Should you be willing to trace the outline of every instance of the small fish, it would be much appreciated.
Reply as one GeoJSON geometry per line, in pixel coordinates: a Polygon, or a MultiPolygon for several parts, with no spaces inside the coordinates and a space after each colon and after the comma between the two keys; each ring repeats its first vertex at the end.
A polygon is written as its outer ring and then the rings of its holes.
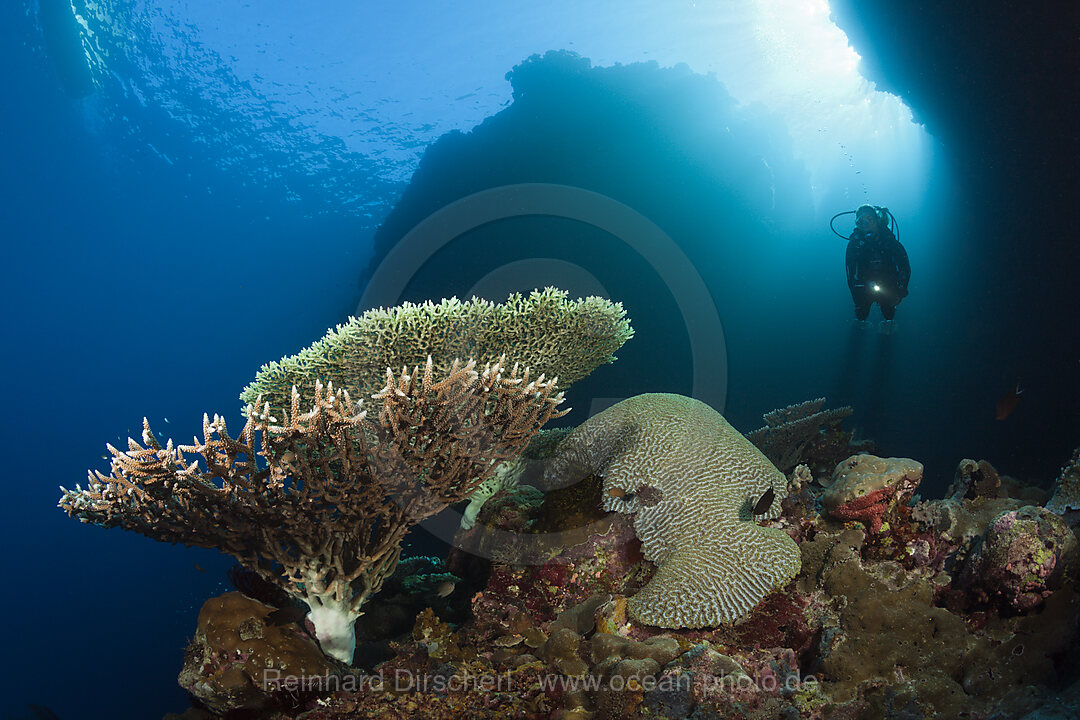
{"type": "Polygon", "coordinates": [[[273,626],[280,626],[295,623],[302,624],[308,613],[307,608],[293,606],[275,610],[269,613],[266,618],[269,624],[273,626]]]}
{"type": "Polygon", "coordinates": [[[435,593],[438,597],[445,598],[452,594],[455,588],[455,583],[450,581],[444,581],[435,588],[435,593]]]}
{"type": "Polygon", "coordinates": [[[206,573],[206,570],[197,563],[194,563],[194,568],[200,572],[202,573],[206,573]]]}
{"type": "Polygon", "coordinates": [[[752,510],[752,515],[757,516],[766,513],[773,503],[775,496],[774,488],[770,487],[759,499],[752,510]]]}
{"type": "Polygon", "coordinates": [[[1013,411],[1017,407],[1019,400],[1019,395],[1023,392],[1018,384],[1012,388],[1005,394],[999,398],[996,404],[996,409],[995,416],[998,421],[1005,420],[1013,411]]]}

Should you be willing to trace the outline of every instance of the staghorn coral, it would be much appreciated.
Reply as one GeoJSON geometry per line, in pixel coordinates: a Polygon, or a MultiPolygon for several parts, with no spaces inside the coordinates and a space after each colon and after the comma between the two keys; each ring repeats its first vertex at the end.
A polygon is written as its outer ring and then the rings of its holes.
{"type": "Polygon", "coordinates": [[[476,298],[461,303],[455,297],[436,303],[405,304],[395,308],[370,310],[327,333],[323,338],[297,354],[263,366],[252,383],[240,395],[248,404],[260,397],[277,407],[287,403],[294,384],[306,400],[319,380],[347,390],[356,397],[365,398],[378,391],[387,367],[400,368],[424,363],[426,357],[435,358],[435,374],[446,374],[453,358],[473,358],[479,363],[493,362],[501,356],[550,377],[557,377],[563,390],[601,365],[615,360],[613,353],[634,334],[621,305],[595,296],[569,301],[566,292],[548,288],[525,297],[515,292],[502,305],[476,298]]]}
{"type": "Polygon", "coordinates": [[[548,473],[578,478],[593,474],[602,476],[604,509],[631,514],[646,557],[659,567],[650,582],[628,601],[630,613],[637,621],[660,627],[702,627],[731,622],[747,614],[766,594],[798,574],[800,564],[799,548],[782,530],[757,526],[751,513],[755,503],[771,487],[776,495],[762,518],[777,518],[787,490],[787,479],[716,411],[696,399],[672,394],[644,394],[623,401],[586,421],[562,442],[548,473]]]}
{"type": "Polygon", "coordinates": [[[801,461],[802,451],[828,427],[839,427],[839,422],[852,414],[854,410],[849,406],[825,411],[821,409],[826,399],[822,397],[771,411],[762,416],[767,425],[746,434],[745,438],[755,445],[782,472],[789,472],[801,461]]]}
{"type": "Polygon", "coordinates": [[[437,382],[431,361],[396,378],[388,369],[386,385],[374,396],[379,408],[377,421],[370,420],[346,391],[316,383],[314,408],[302,414],[299,393],[293,390],[290,409],[279,422],[269,404],[247,408],[247,422],[237,439],[230,436],[222,417],[204,418],[203,439],[189,446],[160,445],[144,419],[143,445],[130,439],[126,453],[109,446],[113,456],[110,475],[91,471],[87,489],[63,490],[59,506],[83,522],[131,530],[158,540],[218,549],[234,556],[245,567],[310,605],[309,617],[326,654],[349,663],[355,644],[353,624],[363,604],[397,565],[402,537],[414,524],[470,494],[497,463],[517,455],[563,401],[552,381],[530,380],[530,370],[507,372],[501,360],[477,372],[474,361],[455,361],[446,377],[437,382]]]}

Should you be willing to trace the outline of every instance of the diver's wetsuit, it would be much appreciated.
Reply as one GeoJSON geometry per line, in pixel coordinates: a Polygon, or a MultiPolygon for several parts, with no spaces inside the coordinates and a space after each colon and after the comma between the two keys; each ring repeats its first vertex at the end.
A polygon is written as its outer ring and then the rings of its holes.
{"type": "Polygon", "coordinates": [[[878,302],[885,320],[893,320],[895,307],[908,293],[907,287],[910,277],[910,265],[906,251],[889,229],[885,228],[878,233],[870,233],[857,229],[850,236],[846,254],[846,268],[848,284],[855,306],[855,313],[858,320],[866,320],[873,302],[878,302]]]}

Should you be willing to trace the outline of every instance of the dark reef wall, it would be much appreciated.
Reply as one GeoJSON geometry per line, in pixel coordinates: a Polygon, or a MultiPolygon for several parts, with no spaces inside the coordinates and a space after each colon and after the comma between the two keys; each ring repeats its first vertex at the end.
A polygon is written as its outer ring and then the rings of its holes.
{"type": "Polygon", "coordinates": [[[936,2],[932,0],[883,0],[872,3],[832,0],[833,16],[863,60],[861,71],[884,88],[900,94],[949,154],[965,199],[943,222],[953,226],[955,239],[970,259],[966,272],[982,279],[983,291],[960,307],[941,308],[943,313],[966,313],[970,330],[966,339],[975,362],[996,367],[997,381],[1003,389],[1018,378],[1028,385],[1024,410],[1031,423],[1000,427],[997,445],[1023,446],[1025,451],[1009,469],[1050,478],[1078,440],[1077,404],[1080,397],[1080,325],[1074,316],[1080,303],[1075,284],[1080,268],[1080,239],[1076,230],[1075,209],[1080,205],[1080,5],[1074,2],[936,2]]]}

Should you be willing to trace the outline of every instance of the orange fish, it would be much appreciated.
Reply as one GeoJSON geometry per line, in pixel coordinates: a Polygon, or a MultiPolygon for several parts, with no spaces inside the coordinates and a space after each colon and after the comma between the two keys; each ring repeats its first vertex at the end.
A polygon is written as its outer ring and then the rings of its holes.
{"type": "Polygon", "coordinates": [[[1006,419],[1018,405],[1019,397],[1022,391],[1018,384],[997,400],[995,418],[1000,421],[1006,419]]]}

